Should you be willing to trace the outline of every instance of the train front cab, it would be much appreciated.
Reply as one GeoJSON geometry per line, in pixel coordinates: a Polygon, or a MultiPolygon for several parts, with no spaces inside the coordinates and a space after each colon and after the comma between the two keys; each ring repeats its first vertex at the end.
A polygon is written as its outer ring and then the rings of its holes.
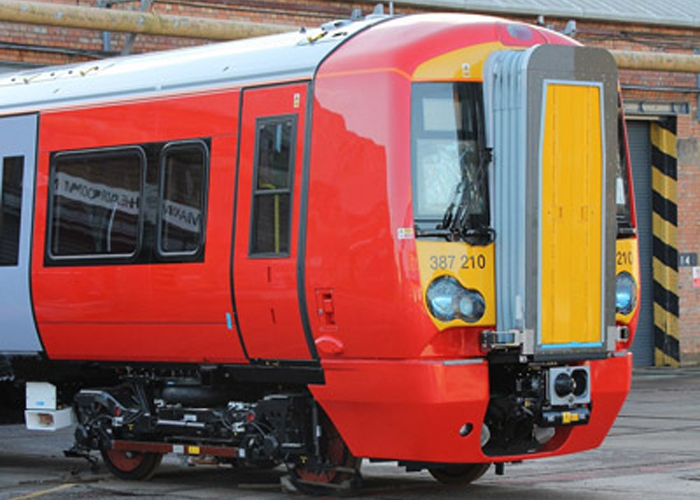
{"type": "Polygon", "coordinates": [[[502,462],[576,452],[600,445],[630,391],[631,355],[627,353],[635,321],[639,271],[621,261],[619,254],[637,255],[633,212],[629,212],[629,164],[618,167],[617,74],[613,60],[605,52],[575,47],[570,40],[547,31],[512,24],[477,21],[460,26],[441,22],[436,16],[434,25],[414,26],[410,18],[379,25],[348,42],[322,65],[315,83],[307,255],[307,301],[320,289],[334,289],[335,325],[323,324],[323,315],[310,317],[326,376],[326,385],[310,388],[356,456],[438,464],[502,462]],[[617,211],[625,218],[618,232],[617,211]],[[350,304],[364,314],[351,315],[350,304]]]}
{"type": "MultiPolygon", "coordinates": [[[[75,401],[84,431],[82,447],[109,453],[164,454],[180,439],[198,446],[225,443],[216,451],[231,459],[232,450],[256,464],[281,455],[314,481],[327,472],[320,448],[317,416],[328,435],[334,425],[354,456],[395,460],[451,475],[445,464],[484,464],[574,452],[597,446],[607,433],[629,390],[631,360],[627,352],[636,320],[638,276],[629,168],[618,168],[617,130],[616,71],[604,53],[571,47],[572,41],[541,29],[480,17],[435,15],[386,20],[355,34],[325,57],[311,82],[301,80],[155,99],[41,112],[35,194],[23,197],[19,262],[2,268],[2,303],[14,292],[6,276],[30,274],[34,318],[17,350],[44,351],[52,361],[102,366],[110,376],[136,365],[145,375],[107,389],[81,391],[75,401]],[[191,227],[194,245],[173,252],[162,237],[172,228],[155,203],[143,203],[142,213],[124,209],[118,227],[130,229],[128,253],[105,238],[85,239],[80,233],[111,234],[112,224],[93,225],[81,213],[102,213],[101,221],[114,221],[115,206],[86,201],[77,187],[91,188],[111,180],[133,197],[164,196],[169,154],[184,151],[197,158],[205,193],[192,201],[207,212],[191,227]],[[118,397],[132,382],[167,403],[153,413],[131,400],[122,407],[118,397]],[[307,417],[278,422],[262,441],[249,417],[274,417],[288,410],[307,417]],[[210,394],[207,384],[192,391],[190,374],[212,379],[228,392],[210,394]],[[202,435],[190,423],[190,411],[215,423],[213,433],[202,435]],[[103,418],[97,407],[138,419],[142,427],[103,418]],[[172,381],[168,370],[174,363],[188,366],[187,374],[172,381]],[[271,153],[271,172],[261,166],[262,143],[271,153]],[[234,431],[250,427],[256,439],[246,441],[234,431]],[[216,402],[206,411],[191,393],[216,402]],[[305,384],[328,418],[311,403],[305,384]],[[134,175],[117,175],[131,163],[134,175]],[[519,80],[531,82],[521,89],[510,84],[519,80]],[[258,217],[269,230],[256,232],[258,217]],[[218,419],[222,410],[236,422],[218,419]]],[[[20,155],[32,165],[33,143],[3,159],[3,210],[20,155]]],[[[36,130],[35,117],[26,116],[23,123],[36,130]]],[[[34,182],[25,167],[25,190],[34,182]]],[[[468,478],[484,469],[468,468],[468,478]]]]}

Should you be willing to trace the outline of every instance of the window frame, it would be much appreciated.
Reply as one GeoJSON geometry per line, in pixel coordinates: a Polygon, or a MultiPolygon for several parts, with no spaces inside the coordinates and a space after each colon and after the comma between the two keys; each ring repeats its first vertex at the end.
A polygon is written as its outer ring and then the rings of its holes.
{"type": "Polygon", "coordinates": [[[124,146],[67,151],[60,151],[52,154],[50,161],[50,168],[46,231],[45,259],[47,264],[82,263],[130,263],[136,260],[141,252],[143,244],[143,233],[145,213],[143,206],[145,197],[146,174],[148,165],[146,153],[140,145],[124,146]],[[54,255],[53,250],[54,236],[53,238],[55,201],[56,197],[55,186],[57,171],[56,166],[58,161],[66,157],[75,157],[82,158],[112,156],[127,152],[133,152],[139,158],[140,178],[139,192],[141,203],[139,210],[137,225],[136,242],[133,252],[126,254],[95,254],[73,255],[54,255]]]}
{"type": "Polygon", "coordinates": [[[253,168],[251,187],[250,217],[249,234],[248,257],[257,259],[286,258],[290,257],[292,252],[292,232],[294,197],[294,182],[297,159],[298,123],[298,114],[287,114],[275,115],[255,118],[255,134],[253,168]],[[258,177],[260,170],[260,133],[263,125],[284,123],[288,121],[291,123],[289,160],[287,176],[287,188],[283,189],[265,190],[258,189],[258,177]],[[256,199],[260,196],[271,196],[289,194],[288,234],[289,246],[287,252],[255,252],[254,247],[256,223],[256,199]]]}
{"type": "Polygon", "coordinates": [[[206,142],[200,139],[172,141],[165,144],[159,153],[158,170],[159,179],[157,220],[155,228],[156,232],[156,253],[159,258],[165,260],[178,260],[197,256],[205,249],[206,233],[206,224],[208,209],[208,196],[210,161],[210,155],[209,148],[206,142]],[[163,237],[162,233],[164,220],[163,207],[165,200],[166,161],[169,153],[173,150],[193,148],[193,147],[201,149],[203,159],[202,170],[202,179],[200,196],[201,208],[201,221],[197,248],[191,251],[168,251],[163,248],[163,237]]]}

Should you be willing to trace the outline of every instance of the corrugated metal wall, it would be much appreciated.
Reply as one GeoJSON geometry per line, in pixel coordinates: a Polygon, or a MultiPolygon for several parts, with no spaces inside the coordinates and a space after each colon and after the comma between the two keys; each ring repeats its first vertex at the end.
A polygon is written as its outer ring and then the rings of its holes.
{"type": "Polygon", "coordinates": [[[642,291],[640,316],[633,348],[635,366],[652,366],[654,362],[654,330],[653,307],[652,239],[652,190],[651,165],[650,123],[646,121],[627,121],[636,205],[639,240],[641,278],[642,282],[642,291]]]}

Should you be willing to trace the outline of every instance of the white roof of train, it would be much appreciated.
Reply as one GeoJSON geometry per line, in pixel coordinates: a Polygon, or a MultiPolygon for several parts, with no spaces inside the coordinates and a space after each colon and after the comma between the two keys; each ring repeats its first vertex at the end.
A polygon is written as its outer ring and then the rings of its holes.
{"type": "Polygon", "coordinates": [[[0,75],[0,115],[37,111],[48,108],[102,101],[108,101],[166,93],[184,92],[207,88],[220,88],[263,82],[311,78],[324,57],[351,35],[379,21],[382,17],[377,16],[358,21],[339,21],[316,29],[305,31],[140,55],[115,58],[64,66],[50,67],[0,75]]]}

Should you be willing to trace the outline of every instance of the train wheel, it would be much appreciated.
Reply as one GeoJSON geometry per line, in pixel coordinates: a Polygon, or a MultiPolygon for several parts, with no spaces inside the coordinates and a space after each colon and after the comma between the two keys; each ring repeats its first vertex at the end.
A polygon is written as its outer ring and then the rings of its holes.
{"type": "Polygon", "coordinates": [[[440,483],[452,485],[466,485],[472,483],[484,475],[489,468],[491,464],[487,463],[477,463],[475,464],[465,464],[436,467],[428,469],[431,475],[440,483]]]}
{"type": "Polygon", "coordinates": [[[152,477],[155,471],[162,459],[162,453],[133,452],[117,450],[103,450],[101,453],[103,460],[108,470],[118,478],[128,480],[146,480],[152,477]]]}
{"type": "Polygon", "coordinates": [[[322,456],[325,460],[325,464],[294,464],[290,469],[292,482],[299,491],[308,495],[326,495],[330,493],[349,493],[358,486],[359,478],[359,472],[362,460],[353,456],[335,427],[326,416],[321,415],[321,425],[323,432],[320,443],[322,456]]]}

